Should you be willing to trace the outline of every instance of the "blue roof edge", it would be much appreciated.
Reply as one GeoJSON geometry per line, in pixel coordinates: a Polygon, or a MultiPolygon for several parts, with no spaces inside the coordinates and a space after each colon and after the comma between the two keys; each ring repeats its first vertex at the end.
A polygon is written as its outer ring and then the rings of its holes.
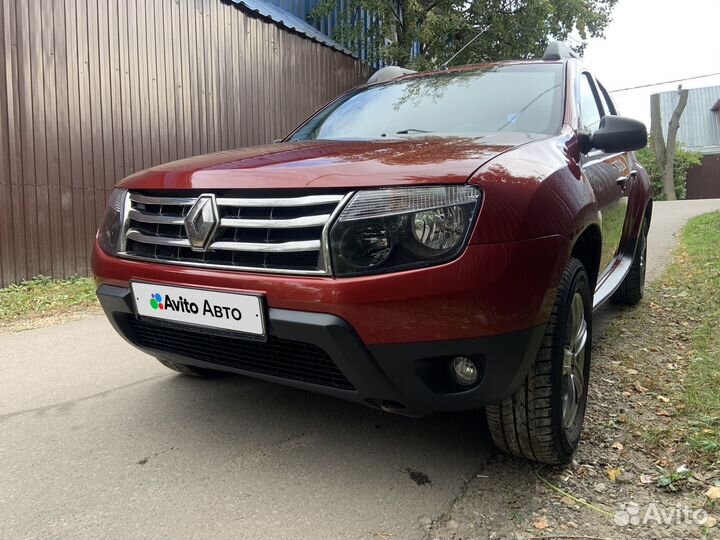
{"type": "Polygon", "coordinates": [[[278,7],[260,0],[230,0],[233,4],[244,7],[249,10],[263,17],[268,19],[282,27],[348,55],[354,58],[359,59],[357,55],[342,45],[327,36],[305,21],[289,12],[278,7]]]}

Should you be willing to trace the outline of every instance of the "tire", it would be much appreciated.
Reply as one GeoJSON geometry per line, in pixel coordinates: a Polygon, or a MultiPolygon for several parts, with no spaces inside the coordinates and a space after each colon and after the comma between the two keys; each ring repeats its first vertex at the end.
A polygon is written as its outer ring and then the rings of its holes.
{"type": "Polygon", "coordinates": [[[546,328],[539,351],[522,386],[510,397],[498,404],[486,407],[487,422],[493,441],[500,450],[526,459],[549,464],[569,463],[579,441],[585,413],[590,366],[592,338],[592,296],[589,277],[579,259],[571,258],[563,272],[552,313],[546,328]]]}
{"type": "Polygon", "coordinates": [[[206,369],[174,362],[161,357],[155,357],[159,362],[166,367],[183,375],[204,378],[216,378],[224,376],[228,374],[222,371],[206,369]]]}
{"type": "Polygon", "coordinates": [[[640,233],[631,267],[620,286],[611,297],[611,302],[615,304],[632,306],[638,304],[642,298],[644,293],[647,255],[647,235],[648,229],[646,220],[644,220],[640,233]]]}

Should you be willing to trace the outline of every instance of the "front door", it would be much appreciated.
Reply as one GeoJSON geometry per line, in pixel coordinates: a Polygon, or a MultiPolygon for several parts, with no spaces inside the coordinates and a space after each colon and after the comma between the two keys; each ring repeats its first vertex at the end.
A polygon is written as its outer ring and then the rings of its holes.
{"type": "MultiPolygon", "coordinates": [[[[602,282],[602,277],[612,269],[618,253],[624,225],[627,214],[629,183],[632,178],[629,159],[626,153],[607,154],[599,150],[593,150],[583,157],[583,173],[592,187],[601,213],[602,233],[602,249],[598,283],[602,282]]],[[[612,113],[602,101],[596,85],[589,73],[581,74],[580,89],[581,129],[589,134],[597,129],[603,115],[612,113]]]]}

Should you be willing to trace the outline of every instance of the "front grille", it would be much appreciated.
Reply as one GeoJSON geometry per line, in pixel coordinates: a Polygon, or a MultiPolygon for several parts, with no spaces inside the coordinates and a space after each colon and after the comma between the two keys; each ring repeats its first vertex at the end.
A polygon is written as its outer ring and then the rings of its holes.
{"type": "Polygon", "coordinates": [[[346,390],[354,390],[353,386],[330,358],[327,353],[316,345],[277,338],[270,336],[266,343],[250,341],[224,334],[220,335],[198,331],[192,327],[167,323],[159,324],[143,319],[129,317],[129,323],[138,345],[211,363],[263,374],[346,390]]]}
{"type": "Polygon", "coordinates": [[[193,249],[185,225],[185,219],[199,197],[170,197],[131,192],[127,201],[122,256],[183,264],[224,267],[275,272],[328,274],[328,263],[323,255],[324,230],[346,194],[322,194],[291,196],[255,196],[245,193],[238,197],[236,193],[215,195],[218,225],[205,245],[200,249],[193,249]]]}

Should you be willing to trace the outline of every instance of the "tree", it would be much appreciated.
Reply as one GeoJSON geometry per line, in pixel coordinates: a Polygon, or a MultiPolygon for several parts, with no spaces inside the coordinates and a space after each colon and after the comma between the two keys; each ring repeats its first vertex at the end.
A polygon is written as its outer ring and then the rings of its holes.
{"type": "MultiPolygon", "coordinates": [[[[674,192],[676,199],[685,199],[687,192],[687,176],[690,169],[702,164],[702,155],[698,152],[687,150],[678,143],[676,143],[673,165],[674,188],[674,192]]],[[[654,189],[656,200],[664,200],[666,197],[666,192],[663,187],[663,179],[658,166],[658,162],[654,148],[648,146],[643,149],[636,152],[636,157],[647,171],[654,189]]]]}
{"type": "Polygon", "coordinates": [[[667,143],[664,139],[661,122],[659,94],[652,94],[651,99],[651,136],[655,152],[656,164],[659,175],[662,179],[662,188],[667,200],[676,200],[674,173],[673,169],[676,150],[676,137],[680,124],[680,119],[688,101],[688,90],[678,86],[679,99],[668,124],[667,143]]]}
{"type": "MultiPolygon", "coordinates": [[[[367,31],[367,50],[369,59],[383,59],[386,63],[421,69],[438,67],[481,31],[481,35],[453,61],[458,64],[515,58],[529,58],[541,55],[550,39],[565,40],[575,31],[582,38],[601,36],[610,19],[611,12],[617,0],[345,0],[343,9],[339,11],[332,37],[357,52],[365,45],[364,35],[367,31]]],[[[338,10],[339,0],[320,0],[310,16],[317,19],[324,17],[338,10]]],[[[574,48],[581,53],[584,42],[574,48]]]]}

